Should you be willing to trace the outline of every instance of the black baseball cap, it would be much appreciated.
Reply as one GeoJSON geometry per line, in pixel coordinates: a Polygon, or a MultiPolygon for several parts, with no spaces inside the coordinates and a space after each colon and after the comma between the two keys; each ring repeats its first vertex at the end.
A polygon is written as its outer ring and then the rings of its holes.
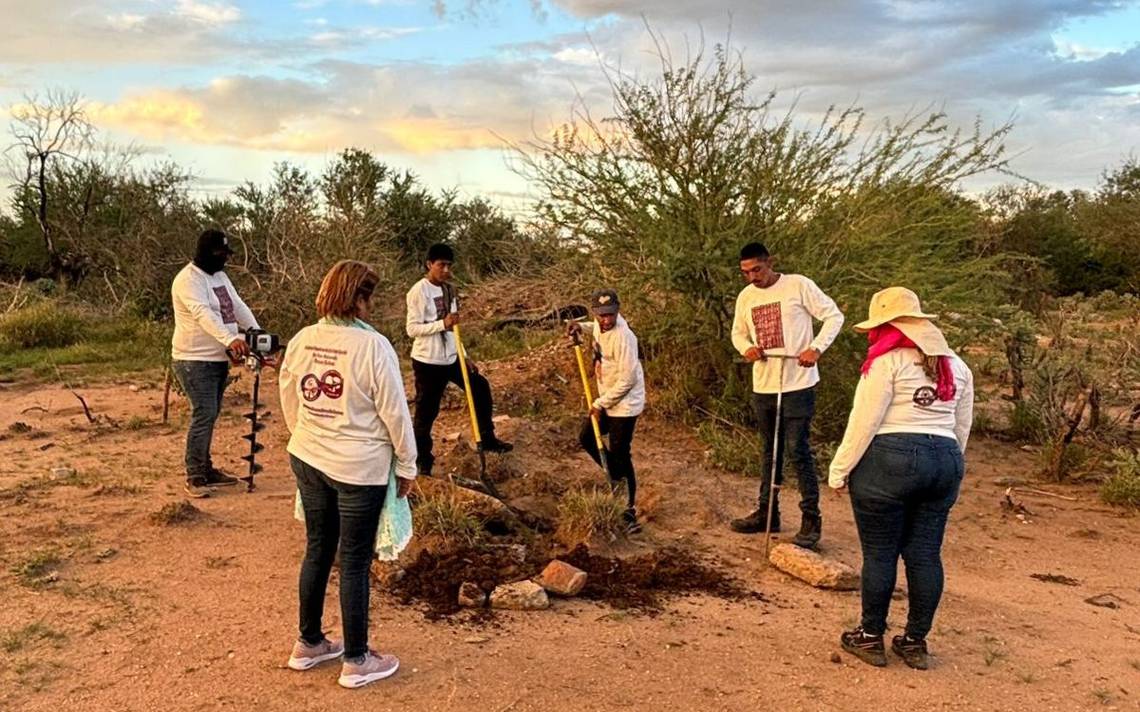
{"type": "Polygon", "coordinates": [[[601,289],[592,293],[590,301],[591,307],[594,313],[606,315],[618,313],[620,304],[617,292],[612,289],[601,289]]]}
{"type": "Polygon", "coordinates": [[[229,255],[233,255],[235,251],[231,248],[228,236],[222,230],[214,229],[209,229],[202,232],[199,236],[197,246],[197,254],[201,255],[215,252],[222,251],[229,255]]]}

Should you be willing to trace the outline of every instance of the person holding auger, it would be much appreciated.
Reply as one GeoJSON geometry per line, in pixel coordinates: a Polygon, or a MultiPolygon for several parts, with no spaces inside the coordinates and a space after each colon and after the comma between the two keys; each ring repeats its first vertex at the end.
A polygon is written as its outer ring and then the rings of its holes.
{"type": "MultiPolygon", "coordinates": [[[[607,467],[611,485],[615,488],[624,481],[627,491],[627,507],[623,515],[627,529],[634,533],[639,530],[635,506],[636,480],[631,455],[631,444],[637,420],[645,405],[645,386],[643,369],[639,360],[638,340],[621,314],[617,292],[611,289],[601,289],[591,295],[591,310],[596,320],[587,326],[594,344],[594,362],[599,394],[590,405],[590,411],[581,428],[579,440],[584,450],[600,465],[607,467]],[[605,451],[605,464],[598,443],[598,435],[609,433],[609,446],[605,451]],[[596,418],[598,429],[596,433],[593,422],[596,418]]],[[[566,331],[572,338],[584,331],[582,325],[570,321],[566,331]]]]}
{"type": "MultiPolygon", "coordinates": [[[[406,296],[406,333],[414,340],[411,353],[416,395],[413,423],[418,453],[417,466],[419,474],[430,476],[434,461],[431,430],[438,415],[443,394],[449,382],[465,387],[453,328],[460,322],[458,299],[451,283],[454,252],[449,245],[438,243],[429,247],[426,256],[426,275],[412,286],[406,296]]],[[[482,440],[481,445],[486,452],[506,453],[513,449],[512,445],[497,438],[492,418],[493,408],[492,393],[487,379],[478,373],[478,368],[468,360],[471,395],[482,440]]]]}
{"type": "Polygon", "coordinates": [[[792,543],[810,549],[819,544],[822,524],[819,506],[819,478],[809,439],[811,422],[815,408],[815,387],[820,378],[816,364],[841,330],[844,318],[837,306],[811,279],[797,274],[782,274],[773,270],[773,259],[763,244],[756,242],[745,245],[740,252],[740,269],[748,283],[736,299],[732,338],[733,347],[753,366],[753,405],[765,450],[765,473],[761,480],[757,510],[731,522],[731,530],[741,533],[780,532],[778,489],[781,483],[785,441],[791,441],[792,463],[797,473],[801,500],[801,528],[792,543]],[[823,322],[818,335],[813,335],[813,319],[823,322]],[[785,368],[782,359],[793,359],[798,363],[785,368]]]}

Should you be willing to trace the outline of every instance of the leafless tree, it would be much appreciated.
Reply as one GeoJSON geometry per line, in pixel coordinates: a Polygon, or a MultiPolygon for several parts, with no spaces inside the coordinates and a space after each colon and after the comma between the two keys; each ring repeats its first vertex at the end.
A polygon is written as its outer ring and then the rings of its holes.
{"type": "Polygon", "coordinates": [[[49,261],[51,276],[57,280],[68,275],[73,266],[56,244],[49,208],[48,177],[54,163],[60,160],[80,160],[81,155],[91,144],[94,129],[85,112],[85,102],[78,93],[61,90],[49,90],[43,95],[36,94],[26,95],[24,102],[10,108],[12,135],[16,141],[6,150],[13,164],[13,172],[16,182],[13,186],[20,196],[34,197],[34,211],[49,261]]]}

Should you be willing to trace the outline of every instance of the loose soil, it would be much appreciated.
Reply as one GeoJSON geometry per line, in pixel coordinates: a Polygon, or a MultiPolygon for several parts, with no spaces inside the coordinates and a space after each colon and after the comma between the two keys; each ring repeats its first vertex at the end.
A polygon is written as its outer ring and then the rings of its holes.
{"type": "MultiPolygon", "coordinates": [[[[397,676],[357,691],[339,689],[335,663],[300,674],[283,666],[296,634],[296,576],[304,545],[303,527],[292,518],[293,487],[279,415],[269,417],[256,492],[235,486],[192,504],[202,515],[170,526],[153,523],[155,513],[183,511],[181,460],[187,408],[175,397],[170,425],[161,425],[161,373],[130,382],[77,385],[100,422],[90,423],[69,391],[47,384],[0,384],[0,710],[274,710],[362,708],[396,710],[844,710],[1140,710],[1140,517],[1101,504],[1091,486],[1032,484],[1076,499],[1072,501],[1017,493],[1032,514],[1003,512],[1004,476],[1031,479],[1039,454],[981,437],[971,442],[968,477],[948,528],[945,547],[946,591],[930,640],[934,667],[919,674],[892,657],[887,668],[875,670],[838,651],[838,632],[858,622],[859,594],[814,590],[764,565],[762,537],[733,535],[726,522],[751,508],[757,483],[713,468],[689,431],[646,417],[634,444],[645,533],[591,551],[542,550],[546,535],[536,532],[521,564],[504,548],[485,561],[477,551],[448,559],[417,552],[402,564],[409,570],[392,591],[376,583],[370,626],[374,646],[402,658],[397,676]],[[481,585],[533,574],[555,552],[591,572],[588,588],[578,599],[558,599],[545,611],[468,614],[447,612],[460,578],[475,576],[481,585]]],[[[498,428],[518,449],[487,461],[511,502],[548,518],[567,487],[601,481],[596,466],[575,449],[578,418],[555,407],[576,402],[573,361],[552,348],[522,359],[483,365],[509,418],[498,428]]],[[[215,460],[232,474],[241,474],[249,378],[245,374],[231,389],[215,435],[215,460]]],[[[440,471],[476,475],[477,462],[465,446],[465,413],[455,397],[436,427],[440,471]]],[[[858,567],[860,554],[849,501],[824,493],[824,553],[858,567]]],[[[326,602],[325,630],[340,635],[335,573],[326,602]]],[[[890,613],[893,634],[905,619],[906,601],[901,592],[890,613]]],[[[785,525],[795,528],[796,492],[785,491],[785,525]]],[[[271,374],[264,390],[276,408],[271,374]]]]}

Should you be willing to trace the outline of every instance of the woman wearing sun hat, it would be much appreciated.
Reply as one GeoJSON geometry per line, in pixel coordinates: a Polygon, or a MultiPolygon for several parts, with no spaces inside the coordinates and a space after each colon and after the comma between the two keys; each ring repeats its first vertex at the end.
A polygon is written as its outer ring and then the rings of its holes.
{"type": "Polygon", "coordinates": [[[927,636],[944,587],[941,548],[948,513],[957,498],[964,471],[963,456],[971,428],[973,404],[973,373],[950,348],[940,330],[931,322],[938,317],[923,311],[917,294],[903,287],[890,287],[872,296],[868,319],[853,328],[868,335],[869,346],[844,438],[830,466],[829,485],[836,490],[849,489],[862,549],[862,624],[841,636],[842,648],[876,667],[887,664],[883,640],[900,554],[905,562],[909,605],[905,634],[894,637],[891,649],[913,668],[927,669],[927,636]]]}

